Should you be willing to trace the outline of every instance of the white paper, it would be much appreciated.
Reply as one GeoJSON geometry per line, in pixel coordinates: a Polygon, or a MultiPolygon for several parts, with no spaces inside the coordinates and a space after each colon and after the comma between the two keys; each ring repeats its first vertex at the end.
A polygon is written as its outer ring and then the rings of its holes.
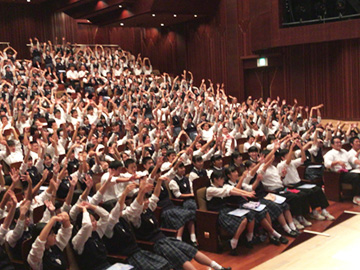
{"type": "Polygon", "coordinates": [[[258,204],[260,205],[256,208],[255,209],[250,207],[246,207],[246,205],[241,206],[247,209],[256,211],[260,212],[267,206],[264,204],[258,204]]]}
{"type": "Polygon", "coordinates": [[[247,214],[248,212],[249,214],[249,210],[243,209],[237,208],[239,209],[236,209],[228,213],[229,215],[233,215],[236,216],[241,217],[247,214]]]}
{"type": "Polygon", "coordinates": [[[296,188],[303,189],[311,189],[315,187],[317,185],[313,184],[304,184],[296,188]]]}
{"type": "Polygon", "coordinates": [[[322,168],[322,165],[309,165],[308,168],[322,168]]]}
{"type": "Polygon", "coordinates": [[[126,264],[118,263],[116,263],[113,265],[106,269],[109,270],[129,270],[134,268],[133,266],[126,264]]]}
{"type": "Polygon", "coordinates": [[[274,194],[276,197],[275,201],[274,202],[278,204],[283,204],[281,203],[285,202],[286,198],[282,196],[274,194]]]}
{"type": "Polygon", "coordinates": [[[265,209],[266,205],[265,204],[261,204],[255,209],[253,210],[260,212],[265,209]]]}

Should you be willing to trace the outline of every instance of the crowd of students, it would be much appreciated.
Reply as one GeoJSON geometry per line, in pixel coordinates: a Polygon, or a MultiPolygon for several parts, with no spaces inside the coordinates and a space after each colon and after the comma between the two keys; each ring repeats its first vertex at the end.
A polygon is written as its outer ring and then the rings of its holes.
{"type": "MultiPolygon", "coordinates": [[[[2,199],[0,205],[0,244],[7,244],[11,253],[20,256],[23,242],[30,239],[33,243],[26,262],[34,269],[65,269],[69,266],[63,249],[70,245],[80,269],[106,269],[111,266],[107,259],[107,253],[127,256],[127,262],[137,269],[196,269],[191,263],[192,259],[215,269],[226,269],[199,251],[196,236],[196,206],[193,182],[205,177],[210,179],[206,192],[207,209],[219,212],[218,225],[231,234],[230,253],[236,256],[240,236],[244,235],[246,247],[252,248],[259,227],[263,228],[271,243],[277,245],[289,243],[285,236],[296,237],[304,227],[312,225],[307,217],[318,220],[335,219],[326,209],[329,205],[321,186],[304,186],[296,167],[311,162],[323,162],[322,150],[335,144],[337,148],[330,151],[341,151],[341,140],[355,145],[352,153],[343,153],[344,160],[339,161],[335,153],[329,159],[325,154],[325,166],[350,176],[346,177],[360,193],[358,175],[348,171],[360,164],[358,158],[360,146],[357,125],[350,125],[346,132],[341,123],[321,125],[321,105],[310,108],[299,105],[296,99],[290,104],[285,100],[248,97],[243,103],[225,93],[225,86],[203,80],[198,87],[194,85],[192,73],[187,71],[174,78],[166,73],[155,75],[149,60],[118,48],[103,48],[100,44],[93,49],[69,44],[63,39],[61,44],[48,42],[40,43],[35,37],[34,42],[30,38],[32,59],[28,60],[16,60],[17,52],[9,46],[0,54],[1,84],[0,118],[0,158],[2,162],[0,177],[2,199]],[[141,250],[136,240],[154,242],[152,252],[141,250]],[[234,205],[252,210],[242,216],[230,215],[234,205]],[[34,210],[43,205],[45,209],[40,221],[34,224],[34,210]],[[166,237],[160,228],[176,230],[176,238],[166,237]],[[260,211],[248,201],[255,201],[266,207],[260,211]],[[185,230],[189,233],[189,243],[181,241],[185,230]],[[158,205],[162,208],[159,221],[154,213],[158,205]],[[183,199],[182,206],[175,205],[171,198],[183,199]],[[231,157],[230,164],[223,164],[224,157],[231,157]],[[284,197],[286,201],[276,202],[276,195],[284,197]],[[212,166],[205,169],[203,163],[209,160],[212,166]],[[191,172],[186,174],[186,166],[192,166],[191,172]],[[281,225],[274,230],[273,222],[281,225]]],[[[7,253],[1,248],[0,269],[13,269],[7,253]]],[[[355,196],[354,203],[360,202],[355,196]]]]}

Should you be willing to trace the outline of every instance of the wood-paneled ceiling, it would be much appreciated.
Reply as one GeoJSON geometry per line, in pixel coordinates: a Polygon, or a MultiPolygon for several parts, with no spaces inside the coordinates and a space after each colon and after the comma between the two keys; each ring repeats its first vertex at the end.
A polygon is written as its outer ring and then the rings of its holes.
{"type": "Polygon", "coordinates": [[[54,11],[61,11],[83,23],[91,23],[100,26],[113,26],[136,27],[154,27],[169,26],[211,16],[216,12],[220,0],[32,0],[28,3],[27,0],[0,0],[2,2],[20,4],[38,4],[46,8],[50,8],[54,11]]]}

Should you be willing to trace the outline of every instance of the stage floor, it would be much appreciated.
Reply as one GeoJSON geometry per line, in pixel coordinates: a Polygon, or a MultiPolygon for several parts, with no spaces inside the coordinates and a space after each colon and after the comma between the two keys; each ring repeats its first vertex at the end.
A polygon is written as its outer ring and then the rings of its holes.
{"type": "Polygon", "coordinates": [[[340,269],[359,269],[359,258],[360,232],[360,215],[355,215],[324,232],[330,236],[317,235],[306,241],[286,251],[272,259],[254,268],[259,270],[270,269],[274,269],[278,270],[285,269],[340,269]]]}

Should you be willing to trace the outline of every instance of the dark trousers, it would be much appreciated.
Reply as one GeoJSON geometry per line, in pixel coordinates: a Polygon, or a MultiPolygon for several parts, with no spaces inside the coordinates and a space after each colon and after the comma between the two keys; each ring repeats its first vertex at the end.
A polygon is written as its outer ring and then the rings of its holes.
{"type": "Polygon", "coordinates": [[[281,190],[276,190],[275,193],[286,198],[286,202],[290,205],[290,210],[293,216],[303,216],[309,213],[309,203],[307,194],[305,192],[301,191],[298,193],[294,193],[286,191],[284,193],[284,189],[279,189],[281,190]]]}
{"type": "MultiPolygon", "coordinates": [[[[318,207],[321,207],[321,209],[324,209],[328,207],[329,205],[328,201],[323,191],[320,187],[316,186],[314,188],[310,189],[299,189],[300,190],[307,195],[308,201],[310,205],[313,210],[318,207]]],[[[294,185],[293,187],[296,189],[300,186],[307,183],[302,182],[298,182],[300,183],[294,185]]]]}
{"type": "Polygon", "coordinates": [[[360,175],[359,173],[343,172],[342,174],[341,172],[340,178],[341,182],[346,183],[348,183],[352,185],[353,193],[355,195],[359,195],[360,193],[360,175]]]}

